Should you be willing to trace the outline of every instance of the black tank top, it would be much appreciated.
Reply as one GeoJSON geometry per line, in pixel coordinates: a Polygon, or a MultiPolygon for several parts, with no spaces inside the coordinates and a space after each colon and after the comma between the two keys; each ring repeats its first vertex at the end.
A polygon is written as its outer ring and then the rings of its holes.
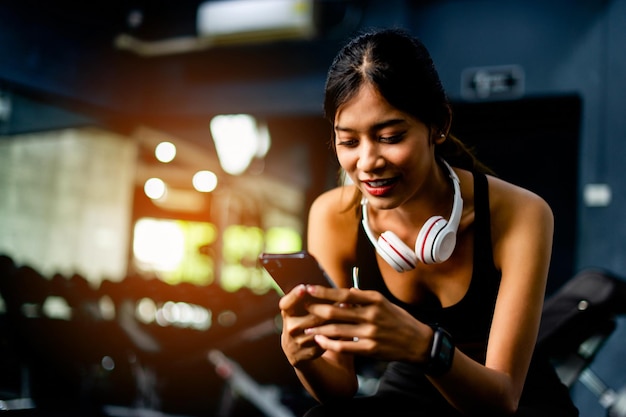
{"type": "MultiPolygon", "coordinates": [[[[451,333],[458,348],[484,365],[488,338],[501,278],[501,274],[494,265],[492,250],[488,186],[486,175],[474,172],[474,196],[475,202],[473,269],[470,285],[465,295],[457,304],[444,308],[439,305],[410,305],[399,300],[391,294],[384,282],[376,261],[375,249],[360,225],[357,243],[357,265],[359,269],[359,288],[379,291],[391,301],[403,308],[419,320],[429,324],[439,324],[451,333]]],[[[388,412],[391,404],[397,404],[398,409],[409,407],[413,410],[422,410],[415,415],[444,417],[460,415],[429,382],[417,365],[404,362],[389,362],[381,378],[376,397],[383,399],[380,406],[388,412]]],[[[578,416],[578,411],[572,401],[567,388],[560,380],[548,358],[535,353],[531,361],[518,411],[515,416],[549,417],[578,416]]],[[[367,410],[376,408],[370,403],[366,404],[367,410]]]]}
{"type": "Polygon", "coordinates": [[[357,265],[359,269],[359,285],[361,289],[377,290],[422,322],[430,324],[439,324],[451,333],[458,347],[476,360],[484,362],[486,344],[491,323],[501,276],[494,264],[492,250],[488,188],[486,176],[481,173],[474,173],[475,220],[473,225],[474,231],[473,271],[470,285],[465,295],[457,304],[443,308],[439,305],[413,305],[405,303],[393,296],[385,284],[377,264],[374,247],[367,236],[361,224],[357,243],[357,265]]]}

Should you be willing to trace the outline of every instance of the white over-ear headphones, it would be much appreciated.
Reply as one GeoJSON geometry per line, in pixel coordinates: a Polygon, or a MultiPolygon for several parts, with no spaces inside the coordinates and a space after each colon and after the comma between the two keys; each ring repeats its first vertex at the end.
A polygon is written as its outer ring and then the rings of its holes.
{"type": "Polygon", "coordinates": [[[390,231],[382,232],[377,241],[369,227],[367,211],[367,199],[362,199],[362,223],[368,237],[381,257],[397,271],[402,272],[414,269],[418,260],[426,264],[431,264],[444,262],[451,256],[456,244],[456,234],[459,224],[463,206],[458,177],[446,161],[442,161],[449,171],[454,189],[453,206],[449,221],[445,220],[442,216],[434,216],[428,219],[420,230],[415,243],[415,250],[411,250],[397,235],[390,231]]]}

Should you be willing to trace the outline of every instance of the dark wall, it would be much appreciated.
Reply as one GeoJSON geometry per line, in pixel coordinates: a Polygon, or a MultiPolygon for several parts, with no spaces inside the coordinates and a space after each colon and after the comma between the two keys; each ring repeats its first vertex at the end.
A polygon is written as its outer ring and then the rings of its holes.
{"type": "Polygon", "coordinates": [[[626,272],[626,259],[623,255],[626,226],[624,210],[626,183],[621,179],[618,168],[626,150],[625,136],[626,128],[621,109],[626,102],[624,72],[626,61],[623,44],[626,37],[626,2],[622,0],[608,1],[569,1],[559,0],[550,2],[532,1],[441,1],[415,10],[410,25],[429,47],[448,91],[453,98],[460,97],[462,72],[465,68],[517,64],[525,71],[525,96],[580,95],[582,102],[581,138],[579,148],[579,207],[577,267],[593,265],[607,267],[619,272],[626,272]],[[582,199],[584,187],[592,183],[606,183],[611,187],[613,200],[608,207],[587,207],[582,199]]]}
{"type": "Polygon", "coordinates": [[[581,97],[574,95],[526,98],[504,101],[456,102],[453,106],[454,117],[452,132],[472,148],[477,157],[492,170],[493,174],[533,191],[544,198],[551,206],[555,220],[553,248],[547,291],[548,296],[572,277],[576,268],[577,206],[577,178],[579,167],[578,155],[581,108],[581,97]]]}
{"type": "MultiPolygon", "coordinates": [[[[626,1],[574,1],[562,0],[548,1],[451,1],[425,2],[414,9],[406,23],[428,44],[446,88],[453,99],[461,97],[461,74],[465,68],[516,64],[523,69],[525,76],[525,97],[549,97],[573,94],[581,98],[580,140],[579,144],[561,143],[549,157],[557,170],[564,166],[562,158],[572,152],[571,146],[577,146],[578,162],[577,176],[571,173],[561,180],[563,187],[575,186],[577,190],[576,206],[571,209],[577,213],[575,269],[594,266],[608,269],[626,277],[626,182],[621,170],[626,152],[626,121],[623,110],[626,105],[626,49],[626,1]],[[584,199],[585,187],[596,183],[608,185],[612,191],[610,204],[602,207],[588,206],[584,199]]],[[[604,347],[592,369],[611,387],[616,390],[626,385],[626,371],[623,365],[624,321],[620,320],[616,332],[604,347]]],[[[596,399],[585,386],[577,385],[574,390],[574,396],[583,417],[607,415],[596,399]]],[[[540,142],[528,141],[532,151],[545,156],[546,149],[540,142]]],[[[532,171],[533,160],[524,160],[523,164],[532,171]]]]}

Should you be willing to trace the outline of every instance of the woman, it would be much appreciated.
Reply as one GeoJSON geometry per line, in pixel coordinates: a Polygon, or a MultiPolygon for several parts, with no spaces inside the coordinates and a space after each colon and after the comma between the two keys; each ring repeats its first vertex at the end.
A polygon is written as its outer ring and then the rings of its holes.
{"type": "Polygon", "coordinates": [[[308,248],[339,288],[300,285],[279,301],[283,319],[282,348],[305,388],[320,403],[306,415],[374,415],[457,416],[461,415],[572,416],[579,415],[548,361],[533,354],[541,315],[552,245],[553,215],[547,203],[534,193],[493,177],[450,132],[451,108],[427,50],[418,40],[401,31],[389,29],[360,34],[341,50],[329,69],[325,94],[325,113],[333,127],[333,143],[339,163],[352,182],[320,195],[309,210],[308,248]],[[354,357],[366,357],[388,363],[375,396],[355,396],[358,388],[354,357]],[[296,313],[304,305],[307,314],[296,313]]]}

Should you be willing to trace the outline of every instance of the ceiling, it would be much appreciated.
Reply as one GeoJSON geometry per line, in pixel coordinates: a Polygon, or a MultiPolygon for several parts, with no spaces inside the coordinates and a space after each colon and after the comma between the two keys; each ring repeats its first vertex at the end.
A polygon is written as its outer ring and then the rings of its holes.
{"type": "Polygon", "coordinates": [[[192,49],[176,48],[149,55],[142,54],[139,49],[119,46],[121,37],[130,38],[145,45],[156,46],[183,39],[196,41],[196,12],[201,0],[132,0],[124,1],[96,0],[85,2],[66,0],[8,0],[0,3],[0,56],[0,88],[9,89],[43,100],[50,101],[98,118],[120,122],[137,119],[156,120],[187,123],[191,119],[209,114],[232,112],[245,112],[257,114],[319,114],[325,73],[340,44],[350,34],[360,27],[370,1],[316,0],[314,4],[316,35],[313,39],[281,39],[270,41],[202,46],[192,49]]]}
{"type": "Polygon", "coordinates": [[[196,38],[196,11],[202,0],[93,0],[81,2],[70,0],[0,0],[0,94],[13,96],[13,122],[8,128],[0,122],[0,135],[83,125],[97,125],[132,137],[144,125],[157,132],[164,132],[188,142],[191,152],[214,152],[207,130],[208,122],[214,114],[247,113],[267,119],[272,131],[273,161],[269,156],[264,170],[302,187],[313,181],[318,189],[323,188],[328,178],[318,175],[312,178],[303,164],[328,165],[327,126],[321,119],[324,83],[327,69],[337,51],[346,38],[365,25],[375,25],[397,20],[408,0],[314,0],[316,36],[304,39],[281,39],[218,44],[149,55],[118,46],[121,35],[155,46],[178,39],[196,38]]]}

